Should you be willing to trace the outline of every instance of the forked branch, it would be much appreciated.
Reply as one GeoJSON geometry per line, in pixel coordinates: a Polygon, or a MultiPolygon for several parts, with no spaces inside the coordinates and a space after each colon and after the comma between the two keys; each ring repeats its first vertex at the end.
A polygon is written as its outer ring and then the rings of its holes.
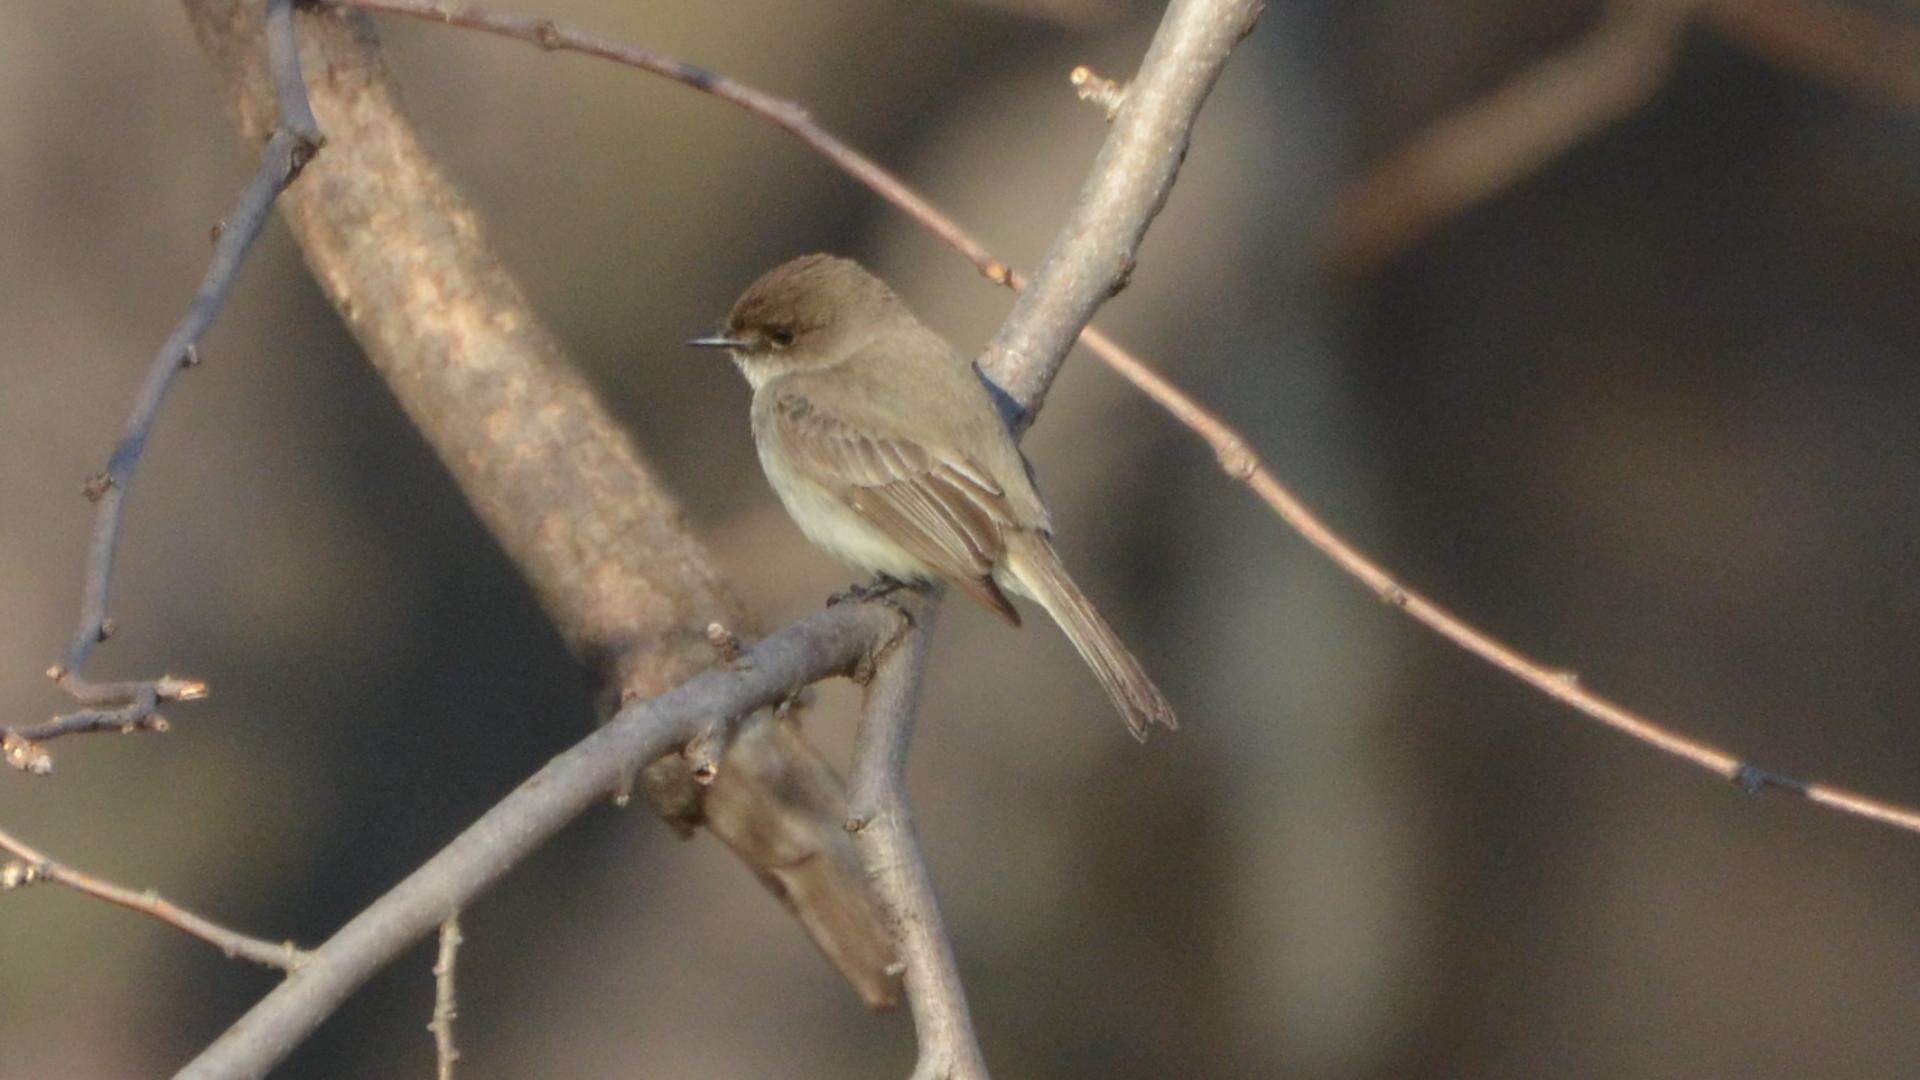
{"type": "Polygon", "coordinates": [[[64,735],[98,731],[167,730],[167,723],[157,710],[163,702],[196,700],[206,695],[205,682],[171,676],[132,682],[93,682],[81,670],[96,646],[113,635],[116,623],[108,616],[109,588],[129,490],[163,401],[179,373],[199,362],[197,343],[218,314],[276,198],[296,178],[324,141],[307,102],[292,25],[291,0],[269,0],[265,13],[268,65],[273,74],[280,117],[255,173],[215,231],[213,259],[187,310],[150,362],[122,435],[104,469],[83,484],[83,493],[94,503],[95,513],[83,581],[78,624],[60,660],[48,669],[48,675],[84,709],[34,726],[0,728],[0,754],[9,765],[40,775],[52,771],[52,759],[41,743],[64,735]]]}
{"type": "MultiPolygon", "coordinates": [[[[1825,784],[1791,778],[1757,767],[1740,756],[1683,735],[1591,691],[1559,670],[1533,659],[1475,627],[1406,586],[1328,526],[1271,472],[1244,436],[1133,353],[1090,324],[1078,337],[1095,355],[1209,445],[1223,473],[1245,485],[1289,527],[1380,598],[1459,647],[1594,720],[1752,792],[1771,790],[1794,794],[1828,808],[1920,834],[1920,811],[1825,784]]],[[[898,177],[815,123],[802,106],[665,54],[541,19],[417,0],[333,0],[341,5],[423,18],[525,41],[547,49],[582,52],[665,77],[739,106],[787,131],[904,213],[971,262],[990,281],[1017,290],[1026,287],[1026,277],[991,254],[987,247],[898,177]]]]}

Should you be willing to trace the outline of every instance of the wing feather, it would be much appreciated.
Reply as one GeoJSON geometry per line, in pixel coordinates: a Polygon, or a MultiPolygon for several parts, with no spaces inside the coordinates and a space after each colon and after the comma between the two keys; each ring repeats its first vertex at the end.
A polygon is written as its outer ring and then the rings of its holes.
{"type": "Polygon", "coordinates": [[[832,416],[801,395],[789,392],[777,397],[769,411],[776,433],[794,466],[930,566],[944,579],[1018,626],[1018,614],[993,582],[992,570],[1006,551],[1005,531],[1016,524],[1003,492],[982,467],[956,452],[930,447],[906,438],[871,434],[832,416]]]}

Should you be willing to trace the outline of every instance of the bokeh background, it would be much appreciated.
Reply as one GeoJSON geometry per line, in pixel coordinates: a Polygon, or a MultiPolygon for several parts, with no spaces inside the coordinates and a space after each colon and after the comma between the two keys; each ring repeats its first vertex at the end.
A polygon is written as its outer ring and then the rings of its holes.
{"type": "MultiPolygon", "coordinates": [[[[1181,707],[1182,732],[1136,747],[1050,626],[1015,632],[958,603],[943,617],[911,776],[921,825],[990,1063],[1004,1077],[1477,1076],[1890,1077],[1920,1073],[1920,841],[1782,798],[1753,799],[1577,718],[1425,634],[1337,573],[1216,472],[1206,450],[1086,356],[1069,365],[1029,443],[1076,571],[1181,707]]],[[[1920,803],[1920,574],[1920,124],[1909,107],[1782,68],[1722,35],[1694,28],[1652,101],[1366,276],[1328,273],[1319,246],[1337,194],[1407,138],[1588,32],[1594,3],[1275,3],[1226,71],[1131,287],[1100,319],[1238,425],[1311,504],[1419,589],[1602,690],[1774,767],[1920,803]]],[[[167,408],[134,493],[113,609],[123,632],[95,656],[95,674],[205,676],[212,699],[174,709],[171,735],[62,740],[53,778],[0,774],[0,825],[59,858],[266,937],[318,942],[592,724],[586,685],[516,576],[359,355],[276,222],[167,408]]],[[[508,265],[662,470],[767,626],[812,609],[847,576],[798,540],[757,473],[738,376],[682,349],[761,268],[815,248],[861,257],[965,349],[988,338],[1009,300],[894,212],[769,128],[714,100],[610,66],[433,26],[382,22],[391,61],[426,140],[481,208],[508,265]]],[[[89,519],[78,485],[104,461],[142,369],[204,270],[208,231],[252,167],[177,4],[3,4],[0,23],[0,703],[20,723],[66,707],[41,674],[69,633],[89,519]]],[[[771,898],[709,836],[681,844],[644,811],[595,810],[468,912],[459,983],[466,1077],[891,1077],[908,1071],[911,1024],[866,1013],[771,898]]],[[[791,97],[927,191],[1014,263],[1036,263],[1105,131],[1064,81],[1073,64],[1131,71],[1160,12],[1157,3],[538,1],[539,11],[684,55],[791,97]]],[[[166,1074],[275,981],[161,925],[47,885],[0,896],[0,1076],[117,1078],[166,1074]]],[[[360,992],[280,1073],[293,1078],[429,1075],[430,946],[422,945],[360,992]]],[[[829,690],[808,724],[843,756],[851,694],[829,690]]],[[[1855,4],[1912,27],[1911,8],[1855,4]]]]}

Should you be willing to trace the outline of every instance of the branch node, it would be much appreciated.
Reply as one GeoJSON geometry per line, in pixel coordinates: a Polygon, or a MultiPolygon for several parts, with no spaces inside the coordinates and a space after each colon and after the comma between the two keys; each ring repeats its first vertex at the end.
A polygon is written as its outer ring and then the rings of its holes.
{"type": "Polygon", "coordinates": [[[780,721],[798,724],[800,720],[800,714],[812,704],[811,687],[802,687],[781,699],[774,707],[774,716],[780,721]]]}
{"type": "Polygon", "coordinates": [[[710,786],[719,774],[719,763],[727,748],[729,734],[734,726],[730,723],[722,723],[711,726],[688,742],[681,754],[692,766],[691,776],[694,782],[702,786],[710,786]]]}
{"type": "Polygon", "coordinates": [[[189,343],[186,348],[181,359],[181,368],[190,369],[198,366],[201,362],[201,358],[197,344],[189,343]]]}
{"type": "Polygon", "coordinates": [[[207,683],[203,680],[183,678],[168,675],[161,678],[154,683],[154,693],[159,700],[180,701],[194,701],[206,698],[209,692],[207,683]]]}
{"type": "Polygon", "coordinates": [[[1080,100],[1090,102],[1101,107],[1108,122],[1113,122],[1124,102],[1128,91],[1127,85],[1098,75],[1085,65],[1075,66],[1068,76],[1080,100]]]}
{"type": "Polygon", "coordinates": [[[1750,763],[1741,763],[1729,779],[1747,795],[1757,795],[1769,788],[1775,788],[1803,796],[1808,795],[1810,784],[1762,769],[1750,763]]]}
{"type": "Polygon", "coordinates": [[[856,815],[845,819],[844,828],[850,834],[857,834],[866,829],[871,822],[871,815],[856,815]]]}
{"type": "Polygon", "coordinates": [[[42,870],[38,866],[18,859],[10,860],[0,868],[0,891],[6,891],[36,883],[44,878],[42,870]]]}
{"type": "Polygon", "coordinates": [[[705,631],[707,642],[714,651],[719,663],[728,667],[735,667],[742,656],[742,641],[722,623],[716,621],[708,624],[705,631]]]}
{"type": "Polygon", "coordinates": [[[114,480],[108,473],[103,471],[88,478],[82,485],[82,493],[90,503],[98,503],[114,485],[114,480]]]}
{"type": "Polygon", "coordinates": [[[540,47],[549,51],[554,51],[565,47],[565,41],[557,24],[551,20],[543,20],[537,25],[535,33],[536,40],[540,47]]]}
{"type": "Polygon", "coordinates": [[[996,285],[1006,287],[1010,285],[1012,278],[1012,271],[1006,264],[996,259],[990,259],[980,269],[981,274],[996,285]]]}
{"type": "Polygon", "coordinates": [[[117,631],[117,624],[115,620],[109,617],[101,620],[96,631],[96,640],[102,643],[108,641],[117,631]]]}
{"type": "Polygon", "coordinates": [[[54,767],[50,754],[36,742],[9,730],[0,739],[0,755],[8,765],[34,775],[49,775],[54,767]]]}
{"type": "Polygon", "coordinates": [[[1231,477],[1244,483],[1252,478],[1259,469],[1259,457],[1243,439],[1234,434],[1220,438],[1215,447],[1216,457],[1221,469],[1231,477]]]}

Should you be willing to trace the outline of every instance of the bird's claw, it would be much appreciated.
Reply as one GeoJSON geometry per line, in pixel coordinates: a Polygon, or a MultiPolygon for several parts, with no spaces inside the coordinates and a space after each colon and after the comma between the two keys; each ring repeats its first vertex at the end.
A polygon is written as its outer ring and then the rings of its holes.
{"type": "Polygon", "coordinates": [[[906,583],[885,574],[879,574],[871,581],[863,584],[857,583],[830,595],[826,605],[830,607],[849,602],[863,602],[871,600],[879,600],[898,590],[908,587],[906,583]]]}

